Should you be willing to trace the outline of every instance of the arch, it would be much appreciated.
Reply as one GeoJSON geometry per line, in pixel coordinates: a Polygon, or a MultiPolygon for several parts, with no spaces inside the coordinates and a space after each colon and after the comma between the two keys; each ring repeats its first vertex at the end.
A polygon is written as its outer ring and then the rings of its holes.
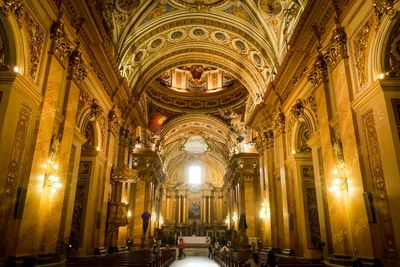
{"type": "MultiPolygon", "coordinates": [[[[367,64],[368,72],[368,77],[371,82],[375,81],[378,77],[380,73],[386,73],[390,70],[388,69],[387,56],[387,49],[389,45],[389,41],[394,31],[400,27],[400,12],[392,19],[388,16],[384,16],[379,26],[376,31],[372,42],[370,48],[368,55],[368,61],[372,64],[367,64]]],[[[400,4],[398,1],[396,8],[399,8],[400,4]]]]}
{"type": "Polygon", "coordinates": [[[147,85],[163,72],[176,66],[193,63],[202,64],[207,64],[214,67],[223,69],[233,75],[237,79],[241,81],[244,86],[248,89],[253,98],[260,94],[264,93],[266,89],[266,82],[260,72],[254,70],[250,62],[242,61],[239,59],[235,59],[232,55],[221,52],[212,53],[209,51],[210,47],[202,47],[198,45],[197,49],[188,48],[168,53],[160,53],[149,59],[144,65],[140,66],[141,70],[131,79],[131,86],[135,88],[141,94],[147,85]],[[196,59],[193,59],[193,52],[196,53],[196,59]]]}
{"type": "Polygon", "coordinates": [[[187,14],[181,13],[178,19],[174,18],[174,22],[167,25],[165,20],[150,25],[145,30],[141,29],[124,39],[121,45],[119,54],[121,70],[128,79],[132,88],[140,95],[148,83],[164,71],[178,65],[192,63],[204,63],[223,69],[231,74],[245,85],[254,99],[256,95],[263,95],[266,90],[266,84],[270,81],[269,76],[272,69],[276,68],[277,64],[275,53],[269,41],[252,29],[244,26],[216,14],[191,14],[189,18],[187,14]],[[204,15],[209,20],[206,25],[204,15]]]}
{"type": "Polygon", "coordinates": [[[85,132],[89,124],[91,124],[93,128],[94,132],[94,136],[95,146],[96,149],[101,149],[103,144],[105,143],[105,136],[102,135],[102,132],[106,129],[103,129],[105,125],[100,125],[99,120],[104,120],[105,118],[103,114],[103,113],[98,114],[94,112],[93,111],[91,107],[88,107],[82,111],[77,119],[77,126],[82,134],[85,134],[85,132]]]}
{"type": "Polygon", "coordinates": [[[17,21],[14,16],[10,15],[6,16],[2,13],[0,13],[0,20],[2,35],[2,37],[4,33],[7,44],[6,43],[7,62],[6,63],[11,71],[15,65],[19,68],[19,72],[22,76],[28,68],[24,67],[28,65],[27,61],[30,59],[26,55],[26,51],[28,51],[28,43],[19,26],[17,21]]]}
{"type": "Polygon", "coordinates": [[[190,114],[175,118],[168,122],[161,132],[161,142],[160,147],[162,147],[161,156],[163,160],[165,170],[170,184],[175,184],[181,182],[176,179],[182,179],[183,174],[176,171],[186,164],[190,161],[196,159],[203,161],[205,165],[209,166],[209,170],[214,170],[210,178],[220,186],[222,186],[224,172],[229,162],[229,157],[233,152],[236,145],[236,140],[234,135],[228,127],[223,122],[216,118],[210,116],[197,114],[190,114]],[[200,141],[195,142],[196,146],[200,143],[203,147],[200,147],[201,151],[197,152],[185,147],[188,144],[191,136],[200,141]]]}
{"type": "Polygon", "coordinates": [[[290,137],[288,137],[290,142],[288,147],[292,147],[296,152],[300,151],[301,152],[305,152],[298,148],[300,135],[302,134],[302,127],[306,127],[309,131],[309,137],[311,138],[316,132],[318,130],[316,117],[315,116],[312,110],[305,108],[302,115],[298,118],[292,126],[292,129],[290,137]],[[289,145],[292,144],[291,146],[289,145]]]}

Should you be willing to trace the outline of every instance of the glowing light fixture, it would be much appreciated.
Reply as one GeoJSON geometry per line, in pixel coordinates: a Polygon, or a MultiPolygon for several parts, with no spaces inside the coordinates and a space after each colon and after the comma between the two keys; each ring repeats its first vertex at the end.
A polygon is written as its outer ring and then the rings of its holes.
{"type": "Polygon", "coordinates": [[[265,219],[269,217],[270,215],[270,207],[268,203],[263,203],[265,202],[261,203],[261,208],[259,213],[259,217],[264,220],[265,219]]]}
{"type": "Polygon", "coordinates": [[[337,169],[333,169],[332,174],[333,172],[333,177],[330,188],[329,189],[330,192],[335,193],[336,196],[340,196],[341,192],[348,192],[349,190],[348,180],[346,176],[340,174],[344,171],[341,169],[340,171],[337,169]]]}
{"type": "Polygon", "coordinates": [[[59,165],[54,161],[50,159],[49,159],[45,165],[46,171],[44,178],[43,187],[45,188],[49,188],[51,193],[54,193],[63,186],[58,176],[57,175],[57,170],[59,169],[59,165]]]}
{"type": "Polygon", "coordinates": [[[233,212],[232,219],[235,223],[236,222],[238,221],[238,216],[236,212],[233,212]]]}

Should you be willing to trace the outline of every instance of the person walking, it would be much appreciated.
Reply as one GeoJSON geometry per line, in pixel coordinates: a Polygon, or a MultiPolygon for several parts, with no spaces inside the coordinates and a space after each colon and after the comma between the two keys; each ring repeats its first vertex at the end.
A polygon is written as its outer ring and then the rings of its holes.
{"type": "Polygon", "coordinates": [[[183,239],[183,237],[179,237],[178,245],[179,253],[178,258],[181,259],[185,257],[186,257],[185,252],[184,254],[185,243],[183,239]]]}

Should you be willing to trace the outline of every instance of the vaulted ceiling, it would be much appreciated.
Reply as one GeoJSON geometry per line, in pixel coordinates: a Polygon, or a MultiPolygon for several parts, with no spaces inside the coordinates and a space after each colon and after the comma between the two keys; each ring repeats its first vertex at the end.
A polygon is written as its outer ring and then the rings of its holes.
{"type": "Polygon", "coordinates": [[[185,164],[191,160],[199,160],[214,171],[208,175],[214,184],[221,186],[223,176],[231,155],[239,150],[237,146],[250,145],[249,131],[243,124],[248,110],[262,100],[269,84],[274,77],[287,50],[287,44],[308,0],[110,0],[97,0],[96,5],[101,12],[105,24],[115,49],[115,55],[122,75],[126,77],[135,95],[146,97],[149,114],[149,129],[161,138],[160,151],[170,184],[179,184],[178,180],[182,177],[185,164]]]}

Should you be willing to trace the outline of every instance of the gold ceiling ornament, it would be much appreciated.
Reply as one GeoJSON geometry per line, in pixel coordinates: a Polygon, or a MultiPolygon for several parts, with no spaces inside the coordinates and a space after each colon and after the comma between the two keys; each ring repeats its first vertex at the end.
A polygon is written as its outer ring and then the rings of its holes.
{"type": "Polygon", "coordinates": [[[376,20],[376,24],[379,25],[382,20],[383,16],[387,14],[388,16],[389,14],[390,19],[393,19],[399,11],[394,8],[394,2],[395,4],[396,0],[374,0],[374,9],[376,20]]]}
{"type": "Polygon", "coordinates": [[[174,0],[177,2],[184,5],[197,6],[203,6],[212,7],[220,5],[228,1],[226,0],[174,0]]]}
{"type": "Polygon", "coordinates": [[[260,10],[266,13],[271,15],[275,15],[279,14],[282,10],[282,4],[277,0],[259,0],[258,3],[260,10]]]}
{"type": "Polygon", "coordinates": [[[74,50],[71,53],[69,57],[68,74],[68,78],[74,80],[79,83],[83,81],[86,78],[88,71],[85,65],[84,66],[83,60],[81,56],[81,52],[79,50],[79,43],[74,50]]]}
{"type": "Polygon", "coordinates": [[[22,28],[22,19],[24,12],[24,5],[25,1],[23,0],[4,0],[2,5],[1,3],[0,5],[0,9],[7,17],[9,13],[13,13],[15,16],[17,20],[19,27],[22,28]]]}

